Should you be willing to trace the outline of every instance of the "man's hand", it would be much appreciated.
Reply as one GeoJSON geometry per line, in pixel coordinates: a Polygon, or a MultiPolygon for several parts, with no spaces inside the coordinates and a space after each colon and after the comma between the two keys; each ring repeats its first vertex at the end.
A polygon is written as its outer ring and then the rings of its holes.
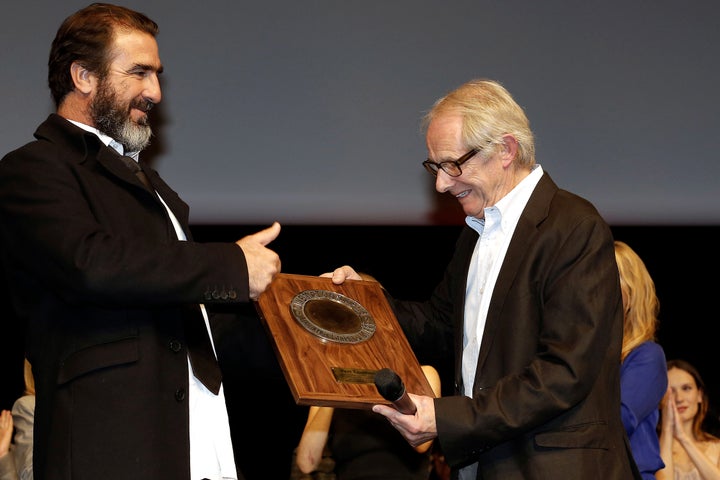
{"type": "Polygon", "coordinates": [[[406,440],[411,446],[416,447],[424,443],[437,438],[437,429],[435,417],[434,399],[431,397],[407,393],[417,408],[416,414],[408,415],[403,414],[393,407],[382,404],[377,404],[372,407],[373,412],[383,415],[392,425],[406,440]]]}
{"type": "Polygon", "coordinates": [[[345,280],[363,280],[363,277],[355,271],[352,267],[346,265],[336,269],[332,272],[324,273],[320,275],[322,277],[331,278],[334,284],[338,285],[344,283],[345,280]]]}
{"type": "Polygon", "coordinates": [[[245,257],[247,266],[249,282],[249,295],[252,300],[256,300],[263,291],[267,288],[281,268],[281,263],[279,255],[265,246],[276,239],[280,232],[281,228],[279,222],[274,222],[271,226],[254,234],[246,236],[237,241],[236,244],[243,250],[245,257]]]}

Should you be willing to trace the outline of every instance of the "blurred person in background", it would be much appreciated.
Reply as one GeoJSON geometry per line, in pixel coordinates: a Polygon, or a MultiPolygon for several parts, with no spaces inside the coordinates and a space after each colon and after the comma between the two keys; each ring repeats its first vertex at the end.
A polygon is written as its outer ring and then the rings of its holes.
{"type": "Polygon", "coordinates": [[[656,473],[657,480],[720,480],[720,439],[706,429],[705,423],[710,404],[710,400],[703,380],[695,366],[681,358],[667,361],[668,388],[662,406],[660,437],[660,451],[665,467],[656,473]]]}
{"type": "Polygon", "coordinates": [[[655,341],[658,327],[659,302],[653,280],[643,261],[629,245],[620,241],[615,241],[615,255],[618,266],[623,303],[624,321],[620,376],[621,380],[621,406],[622,418],[636,463],[644,480],[655,480],[655,472],[665,466],[660,455],[659,441],[657,431],[660,405],[667,388],[666,360],[663,348],[655,341]]]}

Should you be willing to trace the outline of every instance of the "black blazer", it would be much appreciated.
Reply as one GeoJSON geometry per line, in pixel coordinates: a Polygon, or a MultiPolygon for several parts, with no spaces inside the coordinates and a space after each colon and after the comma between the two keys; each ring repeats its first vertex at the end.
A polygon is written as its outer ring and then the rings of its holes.
{"type": "Polygon", "coordinates": [[[610,228],[589,202],[557,187],[546,172],[534,191],[517,225],[493,292],[480,351],[472,399],[463,396],[461,369],[464,301],[469,264],[478,234],[468,226],[464,227],[443,278],[427,303],[394,301],[400,323],[418,354],[444,352],[454,356],[456,395],[435,399],[438,442],[456,476],[458,467],[479,461],[478,480],[593,478],[604,480],[638,478],[620,416],[620,353],[622,337],[622,302],[610,228]]]}
{"type": "MultiPolygon", "coordinates": [[[[224,304],[249,301],[247,270],[243,251],[232,243],[200,243],[179,241],[162,204],[97,136],[79,128],[54,113],[35,132],[36,140],[6,155],[0,162],[0,249],[15,308],[27,325],[27,352],[36,380],[35,445],[35,479],[189,479],[188,404],[188,369],[183,324],[184,315],[199,315],[197,304],[224,304]]],[[[189,239],[187,204],[145,164],[150,181],[174,213],[189,239]]]]}

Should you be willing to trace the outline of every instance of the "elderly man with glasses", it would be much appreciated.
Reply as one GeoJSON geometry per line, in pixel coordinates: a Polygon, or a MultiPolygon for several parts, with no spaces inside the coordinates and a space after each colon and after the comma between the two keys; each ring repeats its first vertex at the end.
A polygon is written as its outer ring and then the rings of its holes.
{"type": "MultiPolygon", "coordinates": [[[[484,79],[470,81],[438,100],[423,120],[429,157],[422,165],[434,176],[436,190],[455,196],[467,216],[453,256],[431,297],[425,302],[390,299],[406,336],[417,353],[432,350],[454,360],[455,395],[438,398],[408,394],[418,408],[414,415],[405,415],[388,405],[375,405],[372,410],[383,415],[414,446],[436,437],[454,478],[494,480],[585,478],[619,479],[640,478],[631,454],[620,415],[619,361],[622,336],[622,300],[610,228],[589,201],[559,188],[536,161],[533,134],[524,111],[500,83],[484,79]]],[[[336,283],[361,278],[349,265],[327,274],[336,283]]]]}

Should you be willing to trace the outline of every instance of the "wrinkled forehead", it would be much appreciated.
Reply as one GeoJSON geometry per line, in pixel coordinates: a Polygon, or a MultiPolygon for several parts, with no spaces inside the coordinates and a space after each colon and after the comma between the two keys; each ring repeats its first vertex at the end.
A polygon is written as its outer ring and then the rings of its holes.
{"type": "Polygon", "coordinates": [[[457,114],[443,114],[435,117],[429,124],[427,129],[426,138],[429,145],[433,145],[433,149],[437,149],[444,150],[448,149],[452,150],[463,146],[463,120],[461,116],[457,114]]]}

